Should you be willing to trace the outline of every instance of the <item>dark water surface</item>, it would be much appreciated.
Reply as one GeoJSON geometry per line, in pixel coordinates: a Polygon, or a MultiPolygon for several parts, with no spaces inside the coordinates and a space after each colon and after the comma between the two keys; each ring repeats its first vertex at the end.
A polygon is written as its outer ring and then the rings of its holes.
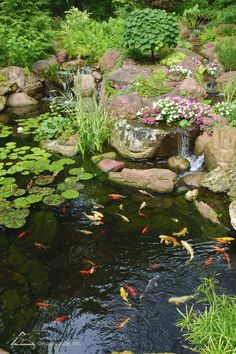
{"type": "MultiPolygon", "coordinates": [[[[225,247],[231,256],[232,266],[229,270],[227,264],[213,252],[214,241],[210,237],[234,235],[232,231],[227,214],[228,199],[221,195],[216,195],[202,191],[198,199],[209,203],[220,214],[223,225],[217,226],[199,216],[194,206],[183,198],[185,194],[157,195],[153,198],[143,195],[136,190],[110,184],[104,175],[98,172],[90,162],[86,160],[85,165],[86,170],[98,174],[93,180],[85,181],[85,186],[78,199],[57,208],[51,208],[39,203],[34,207],[23,230],[30,229],[30,234],[23,239],[18,239],[19,230],[1,230],[0,241],[0,300],[1,304],[0,325],[0,347],[9,349],[11,343],[22,330],[29,334],[36,347],[35,352],[30,349],[12,349],[11,353],[41,353],[104,354],[119,351],[130,350],[137,354],[165,352],[188,354],[193,353],[186,348],[180,331],[175,325],[176,320],[180,318],[175,305],[168,303],[168,297],[192,294],[203,278],[209,275],[216,275],[219,282],[230,293],[236,293],[236,268],[234,264],[236,259],[235,244],[225,247]],[[192,262],[186,263],[189,257],[182,248],[163,245],[157,235],[161,234],[170,235],[186,226],[190,232],[184,239],[194,247],[195,256],[192,262]],[[92,226],[83,213],[94,211],[94,202],[105,206],[98,210],[104,214],[104,225],[92,226]],[[128,296],[132,306],[127,306],[119,294],[120,286],[130,285],[138,291],[137,296],[128,296]],[[87,258],[99,266],[92,275],[81,275],[79,271],[88,268],[87,258]],[[107,195],[118,192],[126,197],[123,201],[111,201],[107,195]],[[115,328],[117,322],[130,316],[130,320],[125,328],[119,330],[115,328]],[[138,216],[139,207],[144,200],[148,203],[144,211],[145,217],[138,216]],[[204,262],[210,254],[214,257],[214,264],[207,267],[204,262]],[[39,308],[34,305],[38,301],[49,303],[51,307],[39,308]],[[34,248],[34,241],[48,246],[47,250],[34,248]],[[53,323],[56,317],[69,316],[63,322],[53,323]],[[85,235],[80,232],[81,228],[93,231],[93,235],[85,235]],[[117,212],[129,217],[130,222],[123,221],[117,212]],[[146,225],[150,231],[142,236],[141,231],[146,225]],[[124,206],[124,212],[118,208],[121,202],[124,206]],[[153,268],[153,262],[157,262],[158,268],[153,268]]],[[[180,305],[179,309],[183,311],[186,305],[180,305]]],[[[77,163],[80,167],[83,163],[78,159],[77,163]]]]}

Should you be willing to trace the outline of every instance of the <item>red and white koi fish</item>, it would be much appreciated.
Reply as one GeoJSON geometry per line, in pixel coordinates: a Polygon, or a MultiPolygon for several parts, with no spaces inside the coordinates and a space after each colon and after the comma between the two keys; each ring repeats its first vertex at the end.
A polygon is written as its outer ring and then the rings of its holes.
{"type": "Polygon", "coordinates": [[[116,325],[115,324],[116,329],[123,329],[128,323],[130,319],[130,317],[127,317],[126,319],[119,321],[118,321],[116,325]]]}
{"type": "Polygon", "coordinates": [[[84,270],[80,270],[79,273],[83,275],[88,275],[93,274],[98,267],[99,266],[92,266],[91,268],[84,270]]]}
{"type": "Polygon", "coordinates": [[[63,321],[68,320],[70,317],[67,315],[63,316],[61,316],[56,318],[56,319],[51,322],[55,323],[59,323],[63,321]]]}
{"type": "Polygon", "coordinates": [[[35,306],[40,307],[49,307],[54,306],[52,304],[41,302],[37,302],[36,301],[35,306]]]}
{"type": "Polygon", "coordinates": [[[127,289],[129,294],[133,296],[136,296],[138,292],[137,293],[137,289],[136,291],[132,286],[126,285],[125,284],[124,288],[127,289]]]}
{"type": "Polygon", "coordinates": [[[147,226],[146,226],[142,229],[141,234],[143,235],[149,231],[149,227],[147,226]]]}

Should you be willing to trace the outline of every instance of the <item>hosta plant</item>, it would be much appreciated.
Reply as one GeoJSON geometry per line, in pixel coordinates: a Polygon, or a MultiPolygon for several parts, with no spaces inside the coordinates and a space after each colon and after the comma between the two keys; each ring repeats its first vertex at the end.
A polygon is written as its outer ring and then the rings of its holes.
{"type": "Polygon", "coordinates": [[[154,53],[165,47],[175,47],[177,44],[177,40],[179,32],[179,29],[176,16],[173,14],[168,13],[164,10],[160,10],[147,8],[143,10],[134,10],[126,20],[125,24],[124,37],[124,47],[130,49],[135,50],[139,50],[144,53],[150,52],[152,54],[152,58],[154,61],[154,53]]]}

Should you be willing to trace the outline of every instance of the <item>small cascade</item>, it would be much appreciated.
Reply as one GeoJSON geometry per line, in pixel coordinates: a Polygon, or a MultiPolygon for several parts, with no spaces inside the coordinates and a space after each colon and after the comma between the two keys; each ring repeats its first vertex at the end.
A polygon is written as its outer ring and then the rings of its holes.
{"type": "Polygon", "coordinates": [[[201,171],[203,167],[204,161],[204,154],[203,154],[199,156],[192,155],[188,157],[188,159],[190,163],[190,170],[188,171],[193,172],[201,171]]]}

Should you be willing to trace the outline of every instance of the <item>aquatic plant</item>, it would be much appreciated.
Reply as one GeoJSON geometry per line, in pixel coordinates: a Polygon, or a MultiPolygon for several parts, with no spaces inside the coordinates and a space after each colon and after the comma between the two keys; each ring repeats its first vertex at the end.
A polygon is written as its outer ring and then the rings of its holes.
{"type": "Polygon", "coordinates": [[[201,130],[210,130],[216,125],[222,122],[222,119],[214,114],[211,106],[210,106],[188,98],[174,97],[169,98],[161,99],[153,103],[153,108],[146,107],[136,114],[137,116],[143,123],[152,125],[161,122],[165,122],[169,124],[174,122],[178,122],[182,125],[190,124],[194,124],[198,125],[201,130]]]}
{"type": "Polygon", "coordinates": [[[184,337],[192,347],[194,351],[206,354],[211,354],[215,353],[225,354],[234,353],[236,346],[236,334],[235,329],[236,317],[236,313],[235,309],[236,305],[236,296],[217,293],[219,290],[214,279],[210,278],[211,279],[203,279],[202,284],[197,288],[196,292],[201,297],[197,304],[190,308],[186,307],[186,311],[185,313],[177,309],[182,317],[182,319],[177,322],[177,326],[184,332],[184,337]],[[204,309],[202,312],[198,310],[198,303],[204,303],[204,309]]]}

